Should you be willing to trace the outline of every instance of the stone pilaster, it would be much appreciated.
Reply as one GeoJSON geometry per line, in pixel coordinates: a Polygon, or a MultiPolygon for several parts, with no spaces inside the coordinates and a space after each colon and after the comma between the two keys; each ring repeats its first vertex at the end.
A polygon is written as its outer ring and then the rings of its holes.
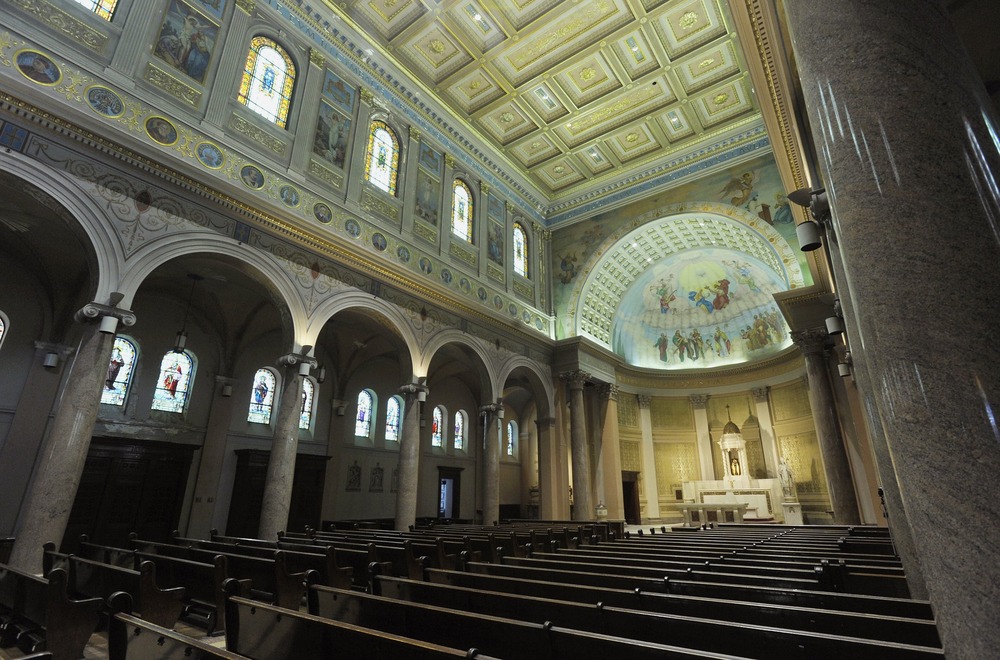
{"type": "Polygon", "coordinates": [[[707,413],[708,394],[694,394],[689,396],[694,415],[699,461],[701,469],[701,480],[716,480],[713,456],[714,452],[707,413]]]}
{"type": "Polygon", "coordinates": [[[598,493],[598,500],[607,507],[607,514],[610,519],[625,519],[622,484],[621,458],[618,419],[618,397],[619,389],[616,384],[605,384],[600,389],[602,426],[601,431],[601,446],[598,455],[597,473],[603,477],[603,491],[598,493]]]}
{"type": "Polygon", "coordinates": [[[555,430],[556,419],[552,418],[536,419],[539,472],[540,519],[554,520],[560,518],[557,497],[562,497],[559,475],[560,458],[557,451],[558,445],[555,430]]]}
{"type": "Polygon", "coordinates": [[[186,535],[192,538],[208,538],[212,528],[217,527],[220,518],[216,509],[216,502],[226,447],[229,427],[232,419],[235,398],[241,408],[246,404],[245,398],[231,396],[234,379],[216,375],[212,396],[212,403],[195,484],[194,500],[192,504],[186,535]]]}
{"type": "Polygon", "coordinates": [[[650,407],[652,397],[645,395],[638,395],[640,429],[641,433],[642,479],[642,489],[646,502],[643,518],[643,522],[657,522],[661,517],[659,506],[657,477],[655,465],[655,455],[652,437],[652,427],[650,407]]]}
{"type": "Polygon", "coordinates": [[[561,373],[560,377],[568,383],[570,392],[570,430],[574,501],[572,519],[577,520],[589,520],[594,518],[594,507],[592,502],[590,476],[590,458],[587,440],[583,389],[591,374],[581,371],[561,373]]]}

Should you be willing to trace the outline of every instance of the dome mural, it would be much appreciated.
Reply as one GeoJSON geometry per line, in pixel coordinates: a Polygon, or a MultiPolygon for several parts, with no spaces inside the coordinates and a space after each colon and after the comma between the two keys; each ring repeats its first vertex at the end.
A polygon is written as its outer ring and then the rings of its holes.
{"type": "Polygon", "coordinates": [[[622,298],[613,317],[611,348],[631,365],[658,369],[688,369],[731,365],[767,357],[791,345],[789,331],[771,295],[789,288],[784,278],[759,260],[739,251],[721,248],[701,248],[675,254],[649,267],[633,281],[622,298]]]}

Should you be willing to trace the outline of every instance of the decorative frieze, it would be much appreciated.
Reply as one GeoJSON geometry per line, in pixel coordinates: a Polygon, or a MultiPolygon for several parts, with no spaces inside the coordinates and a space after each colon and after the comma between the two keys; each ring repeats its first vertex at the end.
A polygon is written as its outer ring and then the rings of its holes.
{"type": "Polygon", "coordinates": [[[342,174],[329,170],[320,163],[315,160],[311,160],[309,164],[308,173],[338,189],[342,186],[344,178],[342,174]]]}
{"type": "Polygon", "coordinates": [[[487,276],[501,283],[505,282],[505,274],[502,268],[497,266],[492,263],[487,263],[487,276]]]}
{"type": "Polygon", "coordinates": [[[152,85],[178,99],[193,106],[197,106],[202,95],[201,92],[181,82],[164,71],[150,63],[148,63],[144,72],[143,78],[152,85]]]}
{"type": "Polygon", "coordinates": [[[449,254],[470,266],[475,267],[477,260],[476,254],[462,247],[460,243],[452,242],[450,245],[449,254]]]}
{"type": "Polygon", "coordinates": [[[108,41],[108,35],[90,26],[51,3],[40,0],[11,0],[17,7],[34,18],[61,33],[69,37],[75,42],[83,45],[96,53],[103,54],[108,41]]]}
{"type": "Polygon", "coordinates": [[[231,129],[247,137],[278,155],[283,154],[287,146],[285,142],[254,125],[250,121],[235,113],[231,117],[229,125],[231,129]]]}

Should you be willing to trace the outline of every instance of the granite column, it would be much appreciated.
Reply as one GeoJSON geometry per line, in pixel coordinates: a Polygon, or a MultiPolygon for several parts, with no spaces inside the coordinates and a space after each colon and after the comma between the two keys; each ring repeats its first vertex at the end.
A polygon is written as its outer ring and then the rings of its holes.
{"type": "Polygon", "coordinates": [[[572,520],[592,520],[595,514],[591,499],[590,472],[590,454],[586,431],[586,417],[584,409],[584,389],[586,381],[590,378],[590,373],[575,371],[562,374],[562,378],[569,383],[570,397],[570,431],[574,497],[572,520]]]}
{"type": "Polygon", "coordinates": [[[416,523],[417,502],[420,460],[420,441],[422,408],[427,392],[426,386],[414,383],[410,383],[400,388],[399,392],[404,398],[398,469],[398,489],[396,494],[395,525],[397,530],[406,531],[416,523]]]}

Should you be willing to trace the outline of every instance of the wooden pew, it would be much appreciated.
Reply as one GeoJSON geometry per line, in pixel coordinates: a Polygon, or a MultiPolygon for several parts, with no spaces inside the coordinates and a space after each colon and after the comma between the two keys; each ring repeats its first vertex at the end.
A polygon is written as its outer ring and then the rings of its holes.
{"type": "Polygon", "coordinates": [[[89,638],[98,625],[102,600],[97,598],[74,600],[68,597],[66,570],[54,569],[46,579],[18,571],[5,565],[0,565],[0,646],[7,648],[15,644],[25,653],[50,652],[54,660],[75,660],[81,656],[89,638]]]}
{"type": "Polygon", "coordinates": [[[75,596],[102,598],[106,603],[115,592],[127,592],[131,597],[132,611],[145,620],[162,627],[173,628],[183,609],[184,587],[180,586],[169,589],[160,589],[156,582],[155,564],[147,561],[141,562],[138,571],[55,552],[55,544],[47,543],[44,550],[43,565],[44,574],[49,574],[54,567],[64,568],[68,574],[68,592],[75,596]]]}
{"type": "Polygon", "coordinates": [[[227,557],[220,555],[216,556],[210,564],[157,554],[136,553],[137,561],[150,561],[155,565],[159,581],[165,585],[185,587],[184,608],[181,615],[181,619],[203,628],[209,635],[221,630],[224,623],[224,613],[225,597],[222,584],[229,578],[227,557]]]}
{"type": "MultiPolygon", "coordinates": [[[[449,658],[477,658],[481,660],[495,660],[491,657],[481,654],[474,649],[460,650],[331,620],[250,600],[231,594],[226,602],[226,642],[228,650],[255,660],[328,660],[332,658],[349,658],[353,660],[386,660],[400,658],[411,660],[439,660],[449,658]]],[[[238,587],[232,593],[238,593],[238,587]]]]}
{"type": "Polygon", "coordinates": [[[132,610],[133,606],[127,593],[117,591],[110,600],[115,611],[109,620],[108,637],[109,660],[182,660],[188,658],[203,660],[207,658],[220,658],[226,660],[246,660],[246,657],[212,645],[128,614],[132,610]]]}
{"type": "MultiPolygon", "coordinates": [[[[710,598],[620,590],[616,591],[576,587],[561,590],[559,598],[526,595],[527,587],[519,593],[481,588],[470,588],[381,576],[376,578],[376,595],[406,600],[453,609],[538,622],[551,621],[555,624],[576,627],[592,618],[602,622],[597,603],[630,611],[640,611],[720,620],[779,628],[941,648],[941,643],[933,620],[929,620],[710,598]]],[[[591,625],[587,630],[601,630],[591,625]]],[[[538,593],[547,593],[543,587],[538,593]]]]}

